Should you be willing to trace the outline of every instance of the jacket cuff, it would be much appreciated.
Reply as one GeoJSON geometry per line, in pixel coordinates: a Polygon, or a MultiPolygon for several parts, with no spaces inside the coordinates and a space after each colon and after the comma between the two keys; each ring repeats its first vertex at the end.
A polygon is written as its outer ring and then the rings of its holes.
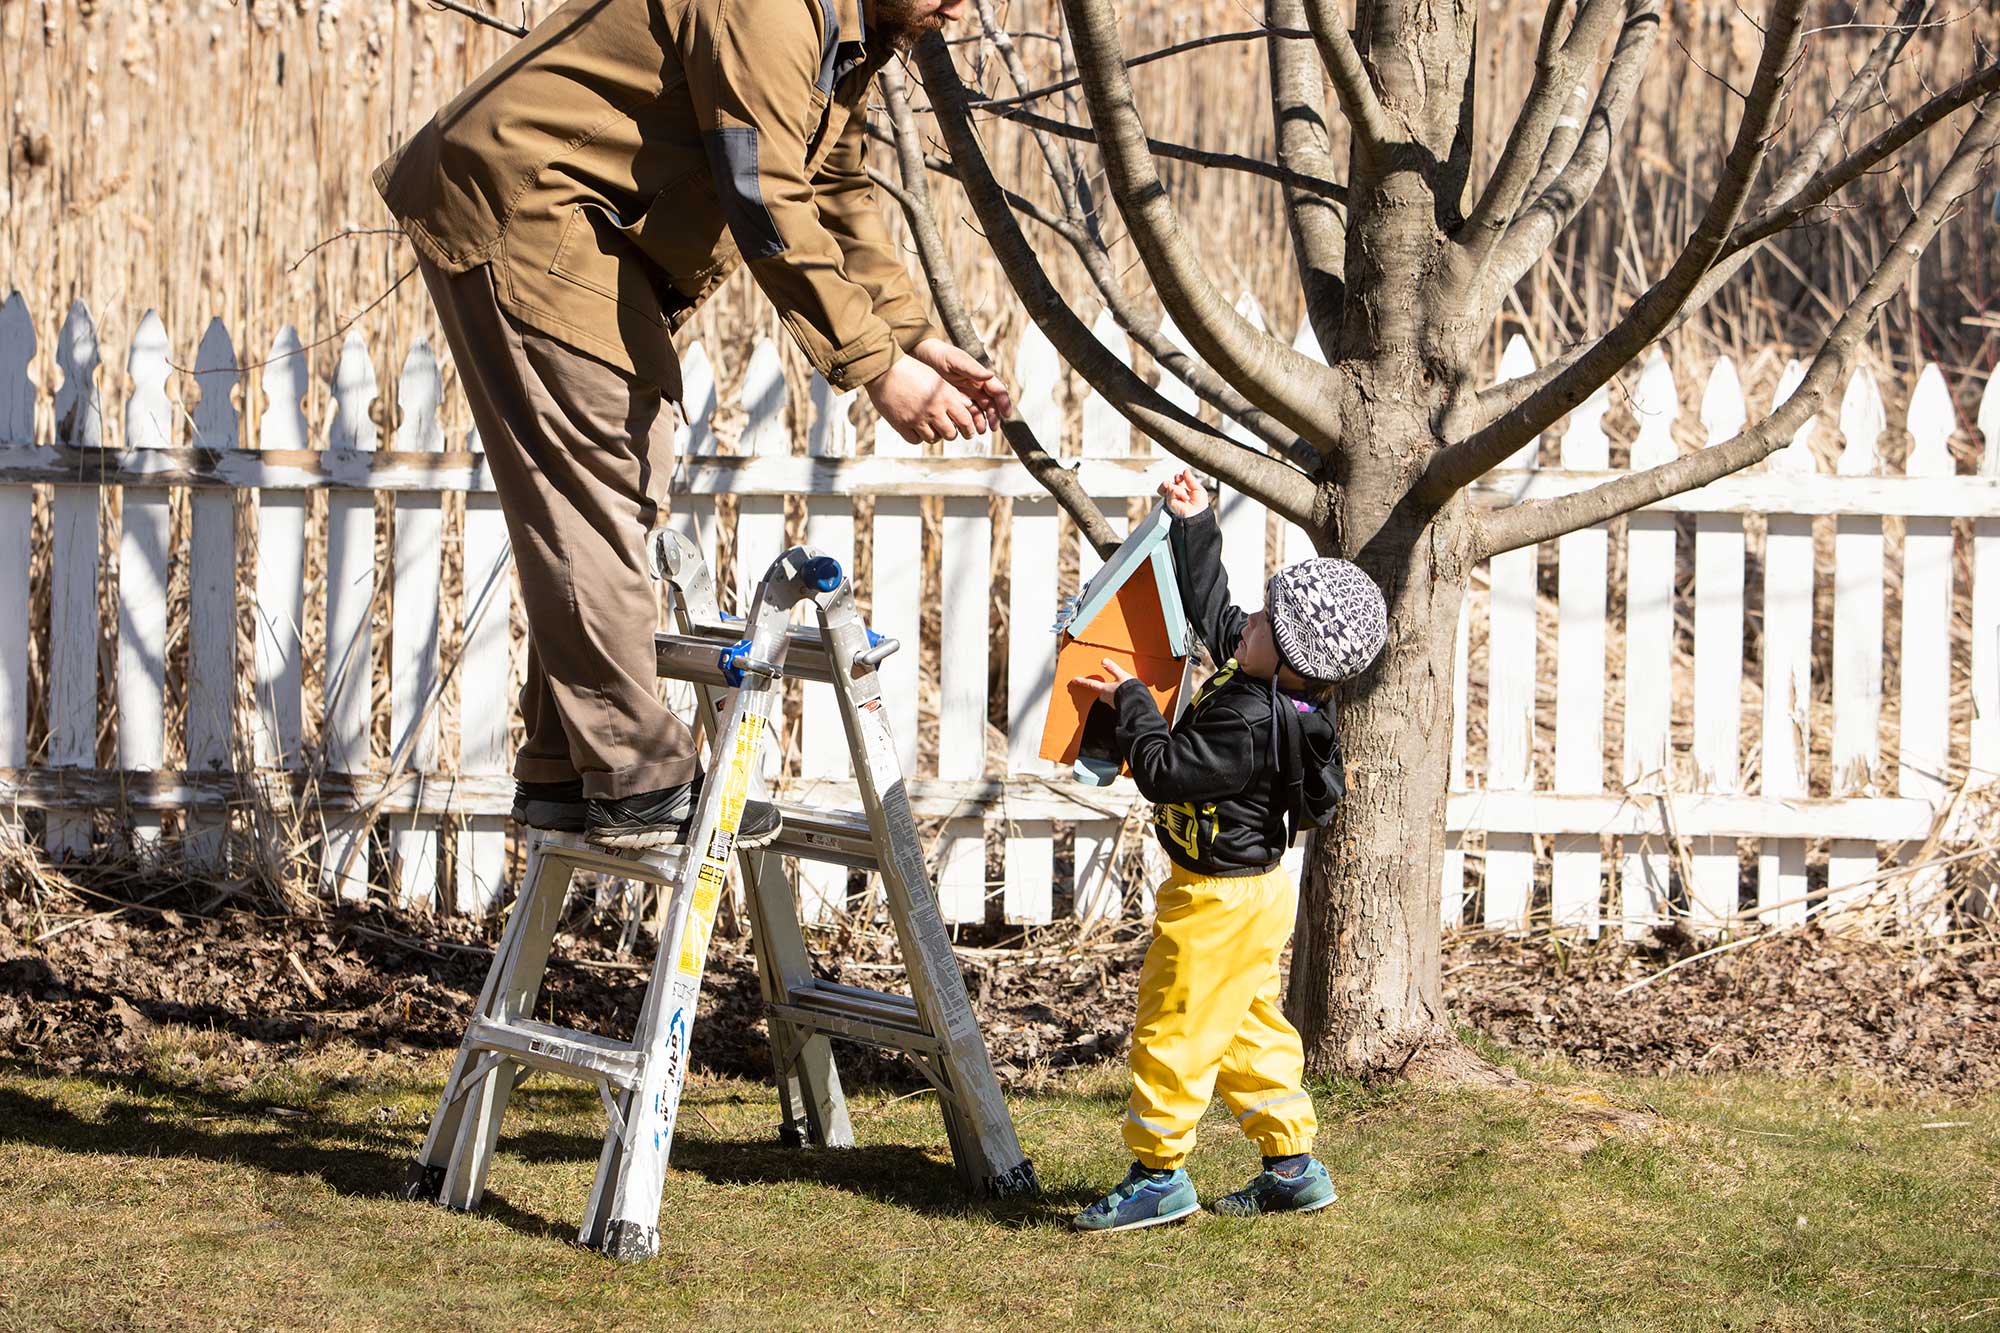
{"type": "Polygon", "coordinates": [[[867,384],[888,370],[903,353],[884,327],[835,349],[827,356],[826,363],[815,367],[835,390],[843,392],[867,384]]]}
{"type": "Polygon", "coordinates": [[[933,325],[925,324],[898,330],[895,335],[895,341],[905,354],[913,352],[917,346],[928,339],[935,338],[948,342],[952,341],[947,332],[933,325]]]}

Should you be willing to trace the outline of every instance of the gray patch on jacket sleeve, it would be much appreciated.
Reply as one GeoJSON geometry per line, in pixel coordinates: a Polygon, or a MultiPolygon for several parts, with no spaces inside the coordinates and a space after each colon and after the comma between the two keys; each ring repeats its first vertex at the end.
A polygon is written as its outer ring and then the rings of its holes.
{"type": "Polygon", "coordinates": [[[831,0],[820,0],[823,17],[823,43],[820,68],[815,84],[822,93],[830,93],[835,81],[836,61],[841,34],[838,15],[831,0]]]}
{"type": "Polygon", "coordinates": [[[724,218],[745,260],[770,258],[784,253],[787,247],[762,196],[759,173],[759,133],[754,127],[726,127],[704,131],[703,137],[724,218]]]}

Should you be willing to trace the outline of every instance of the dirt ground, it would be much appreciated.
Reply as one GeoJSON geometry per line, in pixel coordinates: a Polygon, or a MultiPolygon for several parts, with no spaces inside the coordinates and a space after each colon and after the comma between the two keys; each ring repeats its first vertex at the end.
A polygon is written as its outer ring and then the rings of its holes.
{"type": "MultiPolygon", "coordinates": [[[[1609,942],[1571,948],[1467,934],[1445,943],[1445,987],[1455,1015],[1505,1047],[1635,1073],[1765,1070],[1787,1074],[1862,1073],[1904,1090],[1967,1093],[2000,1087],[2000,947],[1921,953],[1899,945],[1846,943],[1805,930],[1696,962],[1622,997],[1617,989],[1663,969],[1676,953],[1609,942]]],[[[36,914],[14,898],[0,901],[0,1056],[62,1071],[140,1068],[146,1063],[149,1031],[165,1023],[205,1029],[249,1066],[341,1037],[390,1049],[455,1046],[488,966],[497,926],[400,916],[373,907],[308,919],[228,909],[211,918],[161,904],[119,911],[100,901],[36,914]]],[[[964,947],[960,960],[1004,1081],[1029,1088],[1060,1069],[1123,1057],[1145,937],[1130,927],[1122,936],[1018,948],[964,947]]],[[[592,1030],[627,1032],[643,992],[645,959],[617,956],[614,931],[580,920],[560,935],[537,1016],[592,1030]]],[[[721,937],[712,954],[694,1041],[694,1066],[714,1073],[763,1077],[768,1071],[758,987],[746,942],[721,937]]],[[[817,956],[848,984],[895,988],[902,980],[891,941],[880,932],[851,929],[816,939],[817,956]]],[[[907,1077],[857,1051],[842,1057],[849,1076],[907,1077]]]]}

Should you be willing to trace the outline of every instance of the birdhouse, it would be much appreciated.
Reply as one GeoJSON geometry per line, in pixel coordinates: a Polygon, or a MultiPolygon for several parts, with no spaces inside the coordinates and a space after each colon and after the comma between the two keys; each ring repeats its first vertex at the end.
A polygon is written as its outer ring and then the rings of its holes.
{"type": "Polygon", "coordinates": [[[1183,686],[1193,635],[1179,593],[1169,541],[1171,518],[1163,503],[1155,507],[1075,598],[1061,608],[1055,628],[1059,643],[1055,677],[1039,752],[1042,759],[1071,766],[1074,779],[1092,786],[1106,786],[1125,770],[1115,744],[1115,715],[1110,705],[1097,706],[1096,695],[1074,683],[1078,677],[1102,676],[1107,657],[1144,682],[1162,712],[1171,717],[1183,686]]]}

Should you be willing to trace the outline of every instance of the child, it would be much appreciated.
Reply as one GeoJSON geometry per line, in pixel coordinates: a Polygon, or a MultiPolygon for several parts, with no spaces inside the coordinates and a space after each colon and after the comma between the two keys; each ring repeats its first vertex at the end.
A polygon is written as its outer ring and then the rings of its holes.
{"type": "Polygon", "coordinates": [[[1171,730],[1142,685],[1107,659],[1111,679],[1081,681],[1117,711],[1117,739],[1142,795],[1156,803],[1156,834],[1174,866],[1157,895],[1153,938],[1143,964],[1130,1058],[1133,1086],[1122,1136],[1137,1160],[1122,1183],[1073,1219],[1081,1231],[1117,1231],[1170,1223],[1200,1210],[1195,1190],[1182,1167],[1214,1088],[1263,1153],[1263,1168],[1244,1188],[1216,1202],[1214,1211],[1234,1216],[1321,1209],[1337,1197],[1325,1168],[1310,1153],[1317,1122],[1302,1080],[1302,1041],[1281,1011],[1278,959],[1293,931],[1298,889],[1279,862],[1302,822],[1322,823],[1345,788],[1328,687],[1367,668],[1387,637],[1382,593],[1360,569],[1345,560],[1314,559],[1287,567],[1268,580],[1265,610],[1247,614],[1229,603],[1219,531],[1204,487],[1186,471],[1159,487],[1174,518],[1171,537],[1183,602],[1220,669],[1205,682],[1171,730]]]}

